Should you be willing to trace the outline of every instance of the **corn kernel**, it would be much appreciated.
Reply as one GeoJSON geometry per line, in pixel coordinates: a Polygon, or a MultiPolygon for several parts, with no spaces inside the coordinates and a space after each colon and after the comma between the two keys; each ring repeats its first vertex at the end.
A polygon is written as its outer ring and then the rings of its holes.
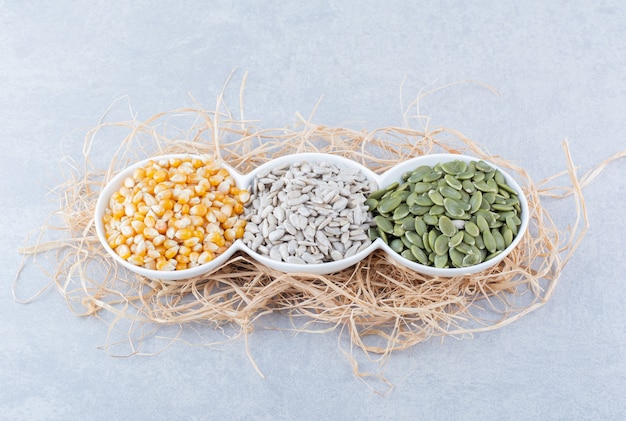
{"type": "Polygon", "coordinates": [[[176,238],[183,241],[188,239],[192,236],[193,232],[191,228],[187,227],[185,227],[177,230],[174,235],[175,237],[176,238]]]}
{"type": "Polygon", "coordinates": [[[186,215],[177,220],[173,220],[173,226],[178,229],[180,229],[188,227],[191,225],[191,218],[186,215]]]}
{"type": "Polygon", "coordinates": [[[221,223],[224,223],[228,218],[228,216],[220,210],[217,210],[212,213],[214,214],[216,219],[221,223]]]}
{"type": "Polygon", "coordinates": [[[175,240],[170,239],[166,239],[163,243],[163,246],[167,249],[171,248],[178,245],[178,242],[175,240]]]}
{"type": "Polygon", "coordinates": [[[146,227],[154,228],[152,227],[154,227],[156,223],[156,219],[151,215],[146,215],[146,216],[143,221],[146,227]]]}
{"type": "Polygon", "coordinates": [[[240,215],[244,213],[244,207],[241,203],[237,203],[233,205],[233,213],[236,215],[240,215]]]}
{"type": "Polygon", "coordinates": [[[143,234],[145,238],[149,239],[153,239],[160,235],[159,231],[156,229],[152,227],[148,227],[144,229],[143,234]]]}
{"type": "Polygon", "coordinates": [[[136,246],[135,251],[134,249],[134,254],[138,256],[145,256],[147,252],[146,246],[146,242],[144,241],[140,241],[136,246]]]}
{"type": "Polygon", "coordinates": [[[190,210],[190,215],[203,216],[205,216],[208,211],[208,209],[202,204],[198,204],[196,205],[191,207],[190,210]]]}
{"type": "Polygon", "coordinates": [[[214,253],[210,251],[203,251],[199,256],[197,260],[197,263],[200,264],[204,264],[214,259],[214,253]]]}
{"type": "Polygon", "coordinates": [[[143,257],[135,255],[132,255],[126,260],[130,263],[138,266],[142,266],[144,262],[144,261],[143,257]]]}
{"type": "Polygon", "coordinates": [[[183,245],[186,247],[191,248],[197,244],[200,240],[200,238],[196,237],[191,237],[189,238],[183,242],[183,245]]]}
{"type": "Polygon", "coordinates": [[[179,263],[185,263],[185,264],[190,262],[190,261],[189,257],[181,254],[177,254],[179,255],[176,255],[175,260],[179,263]]]}
{"type": "Polygon", "coordinates": [[[155,227],[154,228],[161,234],[165,234],[168,227],[167,222],[166,222],[161,219],[155,223],[155,227]]]}
{"type": "Polygon", "coordinates": [[[146,176],[146,170],[143,168],[136,168],[133,173],[133,177],[136,182],[142,181],[146,176]]]}
{"type": "Polygon", "coordinates": [[[118,255],[123,259],[128,259],[131,255],[131,251],[129,247],[125,244],[120,244],[115,250],[118,255]]]}
{"type": "Polygon", "coordinates": [[[165,235],[162,234],[157,236],[152,240],[151,244],[152,244],[155,246],[159,246],[163,244],[166,240],[166,239],[165,235]]]}
{"type": "Polygon", "coordinates": [[[147,257],[148,257],[154,260],[159,258],[160,256],[161,258],[161,254],[159,251],[155,250],[150,250],[148,251],[147,252],[147,257]]]}
{"type": "Polygon", "coordinates": [[[174,258],[177,254],[179,250],[180,247],[177,245],[167,249],[164,254],[163,254],[165,258],[170,259],[174,258]]]}
{"type": "Polygon", "coordinates": [[[156,263],[156,268],[157,270],[170,271],[174,270],[176,266],[170,261],[166,259],[158,259],[156,263]]]}
{"type": "Polygon", "coordinates": [[[231,228],[224,230],[224,239],[228,241],[233,241],[236,237],[236,230],[232,228],[231,228]]]}
{"type": "Polygon", "coordinates": [[[206,238],[207,241],[215,244],[219,246],[223,246],[225,244],[225,240],[223,236],[220,234],[216,232],[216,233],[209,234],[206,238]]]}
{"type": "Polygon", "coordinates": [[[153,176],[152,177],[155,182],[160,183],[166,180],[168,176],[168,173],[164,170],[158,170],[156,171],[155,171],[153,176]]]}

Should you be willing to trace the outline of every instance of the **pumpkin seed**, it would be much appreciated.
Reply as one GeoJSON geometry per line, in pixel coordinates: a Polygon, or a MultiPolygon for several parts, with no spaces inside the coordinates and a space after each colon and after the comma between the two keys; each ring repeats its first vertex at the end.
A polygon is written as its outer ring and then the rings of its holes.
{"type": "Polygon", "coordinates": [[[369,211],[371,211],[375,210],[378,206],[378,200],[370,195],[368,198],[368,199],[365,200],[364,205],[367,206],[369,211]]]}
{"type": "Polygon", "coordinates": [[[448,256],[447,252],[444,254],[440,255],[436,255],[433,262],[435,267],[438,268],[444,268],[448,266],[448,256]]]}
{"type": "Polygon", "coordinates": [[[494,227],[491,231],[496,243],[496,250],[503,250],[506,248],[505,241],[503,236],[499,230],[495,228],[494,227]]]}
{"type": "Polygon", "coordinates": [[[375,228],[373,227],[368,230],[368,236],[370,240],[370,241],[374,241],[378,238],[381,237],[377,228],[375,228]]]}
{"type": "Polygon", "coordinates": [[[406,201],[406,205],[409,207],[411,207],[416,204],[416,200],[419,195],[414,191],[407,197],[406,201]]]}
{"type": "MultiPolygon", "coordinates": [[[[382,198],[383,195],[389,191],[388,188],[384,188],[386,189],[380,189],[373,192],[368,196],[368,199],[372,199],[377,201],[382,198]]],[[[376,208],[374,207],[375,208],[370,208],[372,209],[376,208]]]]}
{"type": "Polygon", "coordinates": [[[483,195],[483,197],[489,205],[494,204],[496,199],[496,194],[492,192],[485,192],[483,195]]]}
{"type": "Polygon", "coordinates": [[[451,237],[457,233],[457,229],[456,227],[448,217],[444,215],[440,217],[438,222],[438,226],[441,232],[448,237],[451,237]]]}
{"type": "Polygon", "coordinates": [[[450,260],[455,267],[462,267],[463,265],[463,259],[465,255],[454,248],[449,249],[449,254],[450,260]]]}
{"type": "Polygon", "coordinates": [[[408,197],[411,193],[410,191],[406,190],[398,190],[391,192],[391,193],[389,197],[396,198],[400,198],[402,202],[405,202],[408,197]]]}
{"type": "Polygon", "coordinates": [[[423,245],[422,237],[418,234],[416,232],[410,231],[405,231],[404,236],[411,244],[416,245],[423,245]]]}
{"type": "Polygon", "coordinates": [[[401,239],[397,238],[397,239],[392,240],[389,245],[392,250],[397,253],[401,253],[404,249],[404,245],[401,239]]]}
{"type": "Polygon", "coordinates": [[[415,230],[418,235],[422,235],[427,232],[427,225],[421,217],[417,217],[416,219],[415,217],[415,230]]]}
{"type": "Polygon", "coordinates": [[[414,205],[409,208],[410,213],[414,215],[421,216],[428,213],[429,212],[431,208],[426,206],[425,206],[414,205]]]}
{"type": "Polygon", "coordinates": [[[485,178],[485,173],[483,172],[476,172],[472,178],[472,181],[476,183],[477,182],[483,181],[485,178]]]}
{"type": "Polygon", "coordinates": [[[401,238],[405,239],[408,243],[407,247],[411,247],[413,245],[417,246],[421,248],[425,248],[424,243],[422,237],[416,234],[414,235],[409,234],[409,236],[406,235],[406,232],[405,235],[401,237],[401,238]]]}
{"type": "Polygon", "coordinates": [[[457,201],[453,199],[449,198],[445,198],[443,204],[447,212],[454,218],[458,218],[464,215],[464,211],[460,203],[457,201]]]}
{"type": "Polygon", "coordinates": [[[399,254],[404,258],[413,262],[416,262],[417,260],[416,256],[414,255],[410,249],[406,249],[399,254]]]}
{"type": "Polygon", "coordinates": [[[436,215],[426,214],[424,215],[423,216],[423,220],[427,225],[436,226],[438,223],[438,219],[439,219],[436,215]]]}
{"type": "Polygon", "coordinates": [[[474,184],[476,188],[477,189],[484,192],[488,192],[497,193],[498,189],[496,186],[495,189],[492,185],[488,184],[488,182],[484,180],[479,180],[481,181],[475,181],[474,184]]]}
{"type": "MultiPolygon", "coordinates": [[[[469,245],[474,245],[476,244],[476,240],[475,237],[472,236],[467,233],[468,232],[463,231],[463,239],[462,241],[469,245]]],[[[478,236],[480,235],[479,233],[478,236]]]]}
{"type": "Polygon", "coordinates": [[[505,225],[502,229],[502,236],[504,240],[505,246],[506,247],[508,247],[512,242],[514,237],[513,232],[509,227],[505,225]]]}
{"type": "Polygon", "coordinates": [[[406,181],[410,183],[416,183],[422,181],[426,175],[430,174],[432,170],[432,168],[426,165],[424,165],[415,169],[412,173],[407,179],[406,181]]]}
{"type": "Polygon", "coordinates": [[[439,216],[444,214],[445,212],[445,208],[442,206],[436,205],[434,205],[430,208],[429,213],[431,215],[439,216]]]}
{"type": "Polygon", "coordinates": [[[498,185],[506,184],[506,181],[504,175],[498,170],[496,170],[494,177],[494,179],[498,185]]]}
{"type": "Polygon", "coordinates": [[[439,234],[437,231],[433,229],[428,234],[427,241],[428,239],[428,246],[430,247],[431,251],[435,252],[435,242],[439,236],[439,234]]]}
{"type": "Polygon", "coordinates": [[[480,229],[474,222],[468,221],[465,224],[464,229],[470,236],[475,237],[479,235],[480,235],[480,229]]]}
{"type": "Polygon", "coordinates": [[[416,246],[412,246],[410,249],[410,253],[414,258],[417,261],[422,264],[427,265],[428,265],[429,261],[428,257],[424,251],[420,248],[416,246]]]}
{"type": "Polygon", "coordinates": [[[462,183],[462,189],[468,193],[472,193],[476,190],[474,184],[469,180],[463,180],[462,183]]]}
{"type": "Polygon", "coordinates": [[[488,173],[494,171],[494,168],[483,160],[480,160],[476,162],[476,169],[477,169],[486,173],[488,173]]]}
{"type": "Polygon", "coordinates": [[[476,224],[482,234],[483,233],[489,230],[489,224],[483,215],[478,215],[476,219],[476,224]]]}
{"type": "Polygon", "coordinates": [[[460,244],[463,240],[464,238],[464,233],[463,231],[459,231],[451,237],[450,238],[448,242],[448,247],[453,248],[460,244]]]}
{"type": "Polygon", "coordinates": [[[400,204],[394,211],[393,215],[393,219],[397,221],[402,219],[409,215],[410,211],[409,212],[409,207],[405,204],[400,204]]]}
{"type": "Polygon", "coordinates": [[[503,184],[498,184],[499,188],[506,191],[511,194],[517,194],[517,192],[511,187],[507,184],[505,183],[503,184]]]}
{"type": "Polygon", "coordinates": [[[497,247],[496,241],[491,231],[488,230],[482,233],[482,238],[485,245],[485,248],[492,253],[496,251],[497,247]]]}
{"type": "Polygon", "coordinates": [[[480,250],[484,249],[485,247],[485,246],[482,235],[477,235],[479,236],[474,237],[474,244],[471,244],[480,250]]]}
{"type": "Polygon", "coordinates": [[[441,164],[441,169],[448,174],[457,174],[465,172],[467,168],[467,163],[463,161],[459,160],[456,160],[447,162],[441,164]]]}
{"type": "Polygon", "coordinates": [[[383,213],[387,213],[391,212],[395,209],[402,203],[403,199],[398,196],[394,196],[396,197],[391,197],[384,199],[380,203],[378,207],[379,211],[383,213]]]}
{"type": "Polygon", "coordinates": [[[389,241],[388,240],[387,233],[381,230],[379,230],[379,236],[383,241],[383,242],[388,244],[389,241]]]}
{"type": "Polygon", "coordinates": [[[514,235],[517,235],[518,231],[518,225],[515,220],[516,217],[514,216],[510,216],[506,218],[506,226],[511,230],[514,235]]]}
{"type": "Polygon", "coordinates": [[[419,182],[414,184],[413,191],[418,194],[425,193],[432,189],[433,187],[431,183],[423,182],[419,182]]]}
{"type": "Polygon", "coordinates": [[[393,228],[393,235],[397,237],[399,237],[405,234],[406,231],[403,229],[401,224],[395,224],[393,228]]]}
{"type": "Polygon", "coordinates": [[[450,199],[460,200],[462,197],[461,193],[456,189],[446,184],[438,189],[439,193],[445,198],[452,198],[450,199]]]}
{"type": "Polygon", "coordinates": [[[449,237],[443,234],[440,234],[436,239],[432,247],[434,252],[438,255],[442,255],[447,254],[447,253],[449,249],[448,243],[449,241],[449,237]]]}
{"type": "Polygon", "coordinates": [[[415,200],[415,204],[419,205],[420,206],[432,206],[435,202],[431,199],[429,194],[427,195],[423,194],[418,196],[415,200]]]}
{"type": "Polygon", "coordinates": [[[384,217],[380,215],[378,215],[374,217],[374,221],[379,230],[380,230],[386,233],[393,233],[394,229],[394,225],[391,221],[384,217]]]}
{"type": "Polygon", "coordinates": [[[443,206],[443,202],[444,198],[441,193],[436,190],[431,190],[428,192],[428,196],[434,205],[435,204],[441,206],[443,206]]]}
{"type": "Polygon", "coordinates": [[[432,249],[430,245],[428,240],[429,236],[429,232],[427,232],[422,235],[422,241],[424,248],[424,250],[430,253],[431,251],[432,253],[432,249]]]}
{"type": "Polygon", "coordinates": [[[464,242],[461,242],[460,244],[455,247],[455,250],[465,255],[469,253],[471,253],[472,248],[473,247],[464,242]]]}
{"type": "Polygon", "coordinates": [[[457,179],[465,181],[466,180],[470,180],[474,177],[475,173],[474,171],[465,171],[456,175],[457,179]]]}
{"type": "Polygon", "coordinates": [[[408,216],[397,222],[399,222],[400,223],[402,228],[406,231],[415,231],[415,223],[416,219],[412,216],[408,216]]]}
{"type": "Polygon", "coordinates": [[[426,182],[430,182],[435,181],[441,178],[443,172],[434,170],[430,172],[430,173],[423,177],[423,181],[426,182]]]}
{"type": "Polygon", "coordinates": [[[448,186],[449,186],[459,191],[462,187],[462,183],[458,179],[453,176],[449,174],[444,175],[444,179],[448,186]]]}
{"type": "Polygon", "coordinates": [[[410,243],[407,239],[405,235],[404,235],[400,237],[400,239],[402,242],[405,248],[410,248],[413,244],[410,243]]]}
{"type": "Polygon", "coordinates": [[[462,261],[462,266],[466,267],[475,265],[481,262],[481,259],[480,254],[472,253],[470,253],[465,255],[462,261]]]}
{"type": "Polygon", "coordinates": [[[500,211],[509,211],[513,210],[513,206],[511,205],[494,203],[493,205],[492,203],[492,209],[500,211]]]}
{"type": "Polygon", "coordinates": [[[483,196],[481,191],[479,190],[475,190],[477,191],[474,191],[469,200],[470,206],[470,213],[475,213],[480,207],[482,203],[483,196]]]}

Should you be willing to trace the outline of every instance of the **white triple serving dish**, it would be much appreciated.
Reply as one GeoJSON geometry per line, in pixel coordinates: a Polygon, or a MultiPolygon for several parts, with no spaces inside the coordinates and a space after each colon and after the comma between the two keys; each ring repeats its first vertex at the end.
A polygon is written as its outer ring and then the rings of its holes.
{"type": "MultiPolygon", "coordinates": [[[[237,252],[243,252],[258,262],[268,267],[284,273],[329,274],[341,271],[358,263],[376,250],[382,250],[397,263],[425,275],[447,277],[467,275],[483,271],[501,262],[518,245],[526,231],[529,223],[528,202],[519,184],[506,171],[487,161],[495,169],[501,172],[509,186],[516,191],[520,202],[521,210],[520,216],[521,224],[515,237],[509,246],[496,256],[479,264],[461,268],[438,268],[422,264],[406,259],[392,249],[379,237],[362,251],[341,260],[314,264],[287,263],[269,258],[250,249],[241,239],[237,239],[226,251],[218,255],[208,263],[186,269],[167,271],[154,270],[135,265],[122,258],[111,248],[106,240],[103,218],[111,196],[120,189],[125,178],[132,175],[135,169],[146,166],[149,162],[164,158],[203,157],[191,154],[170,154],[148,158],[128,167],[121,171],[109,181],[103,189],[97,201],[95,212],[95,224],[98,238],[109,255],[118,263],[129,270],[147,278],[165,281],[176,281],[194,278],[211,272],[225,264],[237,252]]],[[[379,188],[383,188],[395,182],[400,182],[403,174],[423,165],[433,166],[437,164],[457,160],[467,162],[483,160],[471,156],[456,154],[434,154],[419,156],[399,163],[382,174],[377,174],[364,166],[350,159],[336,155],[321,153],[297,153],[273,159],[246,174],[241,174],[225,162],[217,161],[221,166],[229,172],[239,188],[250,190],[257,175],[277,167],[304,162],[316,163],[324,162],[341,167],[356,168],[379,188]]]]}

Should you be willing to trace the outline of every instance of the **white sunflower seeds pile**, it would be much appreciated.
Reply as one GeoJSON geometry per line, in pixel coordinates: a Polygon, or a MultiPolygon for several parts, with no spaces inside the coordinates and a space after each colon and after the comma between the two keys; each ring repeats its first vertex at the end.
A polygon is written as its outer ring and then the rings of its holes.
{"type": "Polygon", "coordinates": [[[365,202],[369,193],[378,188],[357,169],[342,167],[324,162],[301,162],[294,164],[288,164],[257,175],[251,189],[252,196],[245,210],[247,223],[243,241],[251,249],[274,260],[300,264],[315,264],[339,260],[354,255],[367,247],[371,242],[368,232],[371,222],[365,202]]]}

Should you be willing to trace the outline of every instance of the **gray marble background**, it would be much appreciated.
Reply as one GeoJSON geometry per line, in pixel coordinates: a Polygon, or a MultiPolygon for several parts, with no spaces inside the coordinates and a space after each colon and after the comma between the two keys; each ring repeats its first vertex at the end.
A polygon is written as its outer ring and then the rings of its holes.
{"type": "MultiPolygon", "coordinates": [[[[242,339],[213,350],[176,343],[154,357],[115,358],[98,347],[106,341],[107,325],[94,318],[76,318],[53,288],[28,305],[18,304],[12,297],[12,283],[21,261],[17,249],[59,204],[51,190],[62,178],[60,159],[66,154],[80,159],[84,134],[96,124],[111,104],[123,97],[109,119],[127,118],[126,100],[140,121],[158,112],[192,105],[190,95],[211,110],[230,72],[236,71],[224,95],[236,106],[240,83],[246,71],[245,114],[264,128],[284,127],[293,123],[297,112],[308,117],[321,98],[313,120],[321,124],[366,129],[402,124],[402,108],[424,90],[469,79],[494,87],[499,96],[479,84],[460,84],[427,97],[421,104],[422,114],[430,116],[430,124],[455,128],[495,153],[519,163],[538,181],[566,169],[561,142],[566,139],[581,174],[626,146],[626,7],[622,1],[266,1],[262,2],[190,1],[0,1],[0,153],[2,212],[0,270],[0,420],[215,419],[291,420],[362,419],[587,419],[618,420],[626,417],[626,365],[625,160],[610,166],[584,191],[591,228],[563,273],[550,303],[507,327],[465,339],[432,340],[391,357],[383,369],[395,388],[386,398],[379,395],[354,376],[348,360],[339,348],[337,331],[324,335],[290,335],[260,328],[249,337],[248,347],[265,376],[261,378],[250,364],[242,339]]],[[[29,265],[18,290],[24,296],[49,282],[47,275],[29,265]]],[[[573,220],[573,201],[548,201],[546,207],[564,228],[573,220]]]]}

